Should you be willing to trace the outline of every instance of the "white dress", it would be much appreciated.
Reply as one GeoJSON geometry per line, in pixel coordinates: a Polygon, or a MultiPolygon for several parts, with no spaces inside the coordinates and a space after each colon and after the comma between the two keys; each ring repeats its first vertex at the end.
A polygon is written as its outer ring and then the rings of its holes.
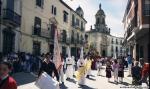
{"type": "Polygon", "coordinates": [[[66,58],[66,78],[73,78],[73,70],[74,72],[73,66],[73,62],[72,58],[66,58]]]}

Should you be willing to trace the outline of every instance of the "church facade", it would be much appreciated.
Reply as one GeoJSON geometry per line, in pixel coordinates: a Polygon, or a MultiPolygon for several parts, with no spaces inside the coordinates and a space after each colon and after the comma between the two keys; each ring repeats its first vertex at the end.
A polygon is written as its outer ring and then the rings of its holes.
{"type": "Polygon", "coordinates": [[[117,50],[121,50],[122,48],[122,44],[116,44],[118,45],[114,47],[114,43],[112,43],[112,39],[115,38],[113,39],[117,39],[117,41],[121,41],[122,43],[123,38],[119,37],[112,36],[110,33],[110,28],[107,27],[105,20],[106,16],[105,13],[101,7],[101,3],[99,6],[99,10],[97,12],[95,16],[96,21],[93,29],[91,25],[90,31],[87,31],[86,33],[88,36],[88,45],[93,46],[98,52],[100,56],[107,57],[105,56],[109,57],[107,56],[111,57],[119,56],[123,55],[118,53],[119,54],[117,54],[112,51],[112,44],[114,48],[117,47],[117,50]]]}

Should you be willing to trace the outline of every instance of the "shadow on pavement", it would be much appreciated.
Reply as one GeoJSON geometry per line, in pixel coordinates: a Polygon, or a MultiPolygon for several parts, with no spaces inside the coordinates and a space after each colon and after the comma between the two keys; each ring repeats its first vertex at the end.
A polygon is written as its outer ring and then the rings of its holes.
{"type": "Polygon", "coordinates": [[[73,79],[67,79],[67,81],[71,82],[75,84],[76,84],[76,81],[73,79]]]}
{"type": "Polygon", "coordinates": [[[83,85],[78,88],[87,89],[95,89],[97,88],[93,88],[86,85],[83,85]]]}
{"type": "Polygon", "coordinates": [[[104,77],[105,77],[107,76],[101,75],[99,76],[104,77]]]}
{"type": "Polygon", "coordinates": [[[89,76],[94,77],[95,77],[97,76],[91,75],[89,76]]]}
{"type": "Polygon", "coordinates": [[[133,85],[126,82],[122,82],[121,84],[126,86],[131,85],[133,85]]]}
{"type": "Polygon", "coordinates": [[[60,89],[68,89],[68,87],[63,84],[60,84],[60,89]]]}
{"type": "Polygon", "coordinates": [[[30,83],[34,82],[36,79],[34,76],[29,73],[20,72],[22,73],[17,73],[12,75],[16,81],[18,86],[30,83]]]}
{"type": "Polygon", "coordinates": [[[90,78],[86,78],[93,81],[96,81],[96,79],[92,78],[88,77],[90,78]]]}
{"type": "Polygon", "coordinates": [[[119,84],[111,81],[108,83],[110,83],[118,85],[119,84]]]}

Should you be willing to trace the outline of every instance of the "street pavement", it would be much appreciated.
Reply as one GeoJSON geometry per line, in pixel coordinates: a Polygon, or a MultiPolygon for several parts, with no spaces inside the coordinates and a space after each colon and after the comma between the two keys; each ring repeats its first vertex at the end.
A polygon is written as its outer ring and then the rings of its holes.
{"type": "MultiPolygon", "coordinates": [[[[133,86],[131,86],[132,77],[131,79],[131,77],[127,77],[128,71],[126,68],[125,72],[125,76],[124,80],[122,84],[116,84],[113,82],[113,78],[112,76],[111,81],[109,84],[106,77],[104,76],[106,75],[105,72],[105,67],[102,71],[102,72],[101,76],[97,76],[97,71],[93,70],[92,71],[92,76],[89,77],[91,78],[86,78],[86,83],[85,83],[86,85],[81,87],[79,86],[75,80],[76,79],[66,80],[65,79],[65,84],[63,85],[60,84],[61,89],[149,89],[147,88],[133,88],[133,86]]],[[[35,81],[36,79],[34,75],[29,73],[18,73],[14,75],[15,78],[18,84],[18,89],[40,89],[35,86],[35,81]]]]}

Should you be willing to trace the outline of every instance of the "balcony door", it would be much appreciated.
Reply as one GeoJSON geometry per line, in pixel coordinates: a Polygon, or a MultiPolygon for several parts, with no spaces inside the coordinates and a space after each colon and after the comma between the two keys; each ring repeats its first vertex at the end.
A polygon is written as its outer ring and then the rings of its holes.
{"type": "Polygon", "coordinates": [[[14,0],[7,0],[7,9],[14,11],[14,0]]]}
{"type": "Polygon", "coordinates": [[[41,43],[37,41],[33,41],[33,54],[36,55],[40,55],[41,53],[41,43]]]}
{"type": "Polygon", "coordinates": [[[34,35],[39,35],[40,37],[41,33],[41,18],[37,17],[35,17],[34,22],[34,32],[33,30],[34,34],[33,32],[34,35]]]}
{"type": "MultiPolygon", "coordinates": [[[[3,50],[4,54],[7,54],[14,51],[15,41],[15,33],[11,32],[13,31],[4,30],[3,33],[3,50]]],[[[9,30],[10,30],[10,29],[9,28],[9,30]]]]}

